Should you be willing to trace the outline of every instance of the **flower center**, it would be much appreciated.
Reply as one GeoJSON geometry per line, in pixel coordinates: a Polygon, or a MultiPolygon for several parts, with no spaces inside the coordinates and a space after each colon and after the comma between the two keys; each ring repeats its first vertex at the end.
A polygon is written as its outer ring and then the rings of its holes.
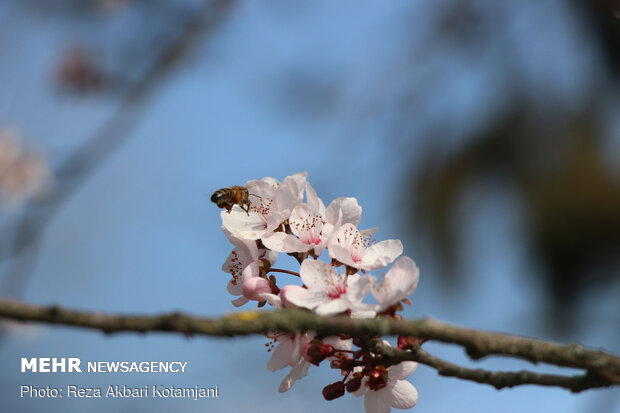
{"type": "Polygon", "coordinates": [[[346,285],[338,284],[336,284],[331,287],[327,292],[327,296],[331,299],[337,299],[341,297],[343,295],[347,293],[347,290],[346,285]]]}

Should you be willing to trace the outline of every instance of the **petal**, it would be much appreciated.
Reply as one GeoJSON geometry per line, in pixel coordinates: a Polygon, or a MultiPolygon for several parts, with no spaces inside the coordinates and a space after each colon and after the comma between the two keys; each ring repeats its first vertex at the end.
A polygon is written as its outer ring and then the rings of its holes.
{"type": "Polygon", "coordinates": [[[405,379],[416,370],[418,366],[418,362],[408,361],[404,361],[396,365],[390,366],[388,369],[388,376],[389,380],[403,380],[405,379]]]}
{"type": "Polygon", "coordinates": [[[233,209],[230,213],[222,211],[221,215],[223,227],[229,231],[234,237],[249,240],[254,240],[258,239],[268,230],[263,216],[255,212],[250,212],[249,216],[244,211],[233,209]]]}
{"type": "Polygon", "coordinates": [[[307,174],[308,173],[304,172],[303,173],[299,173],[286,177],[279,186],[273,198],[275,206],[280,210],[288,210],[289,213],[297,204],[302,203],[307,174]]]}
{"type": "Polygon", "coordinates": [[[336,236],[331,239],[333,240],[328,246],[329,256],[334,259],[346,265],[355,267],[356,266],[354,262],[348,249],[339,245],[335,240],[336,236]]]}
{"type": "Polygon", "coordinates": [[[223,232],[228,239],[237,249],[237,254],[241,260],[246,259],[250,261],[254,260],[258,258],[258,250],[255,242],[245,239],[236,237],[228,230],[224,227],[222,227],[223,232]]]}
{"type": "Polygon", "coordinates": [[[398,258],[386,276],[389,276],[390,272],[395,272],[396,277],[401,287],[401,289],[407,296],[412,294],[417,287],[419,280],[419,270],[413,260],[406,256],[398,258]]]}
{"type": "Polygon", "coordinates": [[[342,339],[338,336],[328,336],[322,340],[325,344],[329,344],[332,345],[335,349],[342,350],[351,350],[352,346],[352,339],[342,339]]]}
{"type": "Polygon", "coordinates": [[[305,289],[301,288],[299,289],[293,289],[288,291],[285,295],[285,301],[289,302],[296,306],[306,308],[312,310],[323,303],[328,300],[325,292],[321,291],[312,291],[305,289]]]}
{"type": "Polygon", "coordinates": [[[227,286],[227,291],[231,294],[236,296],[241,295],[242,295],[242,284],[241,282],[237,282],[233,284],[232,280],[230,280],[227,286]]]}
{"type": "Polygon", "coordinates": [[[300,276],[305,285],[311,290],[323,290],[332,283],[333,278],[340,277],[335,269],[325,262],[312,259],[304,259],[300,268],[300,276]]]}
{"type": "Polygon", "coordinates": [[[389,381],[387,386],[379,391],[380,392],[384,402],[393,407],[399,409],[409,409],[416,405],[418,400],[418,393],[416,388],[412,384],[405,380],[397,380],[395,381],[389,381]]]}
{"type": "Polygon", "coordinates": [[[316,192],[309,182],[306,182],[306,192],[307,204],[310,209],[323,216],[325,215],[325,207],[321,199],[317,196],[316,192]]]}
{"type": "Polygon", "coordinates": [[[386,240],[370,246],[367,250],[365,254],[362,258],[362,265],[359,267],[368,270],[374,270],[382,268],[386,266],[396,259],[403,251],[403,247],[400,240],[386,240]]]}
{"type": "Polygon", "coordinates": [[[260,200],[263,200],[263,202],[267,202],[272,199],[280,183],[274,178],[267,177],[260,180],[252,180],[247,182],[244,186],[250,194],[257,196],[250,196],[251,203],[260,206],[260,200]]]}
{"type": "Polygon", "coordinates": [[[346,223],[350,223],[356,226],[358,225],[361,218],[362,208],[359,206],[356,198],[342,197],[343,198],[338,198],[331,202],[327,208],[325,214],[327,222],[338,227],[346,223]]]}
{"type": "Polygon", "coordinates": [[[372,280],[371,276],[366,276],[362,277],[358,274],[353,274],[348,276],[347,281],[347,295],[350,300],[354,303],[361,303],[361,302],[370,289],[371,282],[372,280]]]}
{"type": "Polygon", "coordinates": [[[351,308],[351,303],[344,297],[337,299],[330,299],[325,297],[324,301],[313,310],[319,315],[323,316],[327,315],[331,315],[341,313],[351,308]]]}
{"type": "Polygon", "coordinates": [[[364,402],[365,413],[390,413],[390,406],[384,402],[381,396],[378,391],[368,390],[365,395],[364,402]]]}
{"type": "Polygon", "coordinates": [[[376,311],[372,310],[366,310],[362,309],[360,310],[356,310],[351,313],[351,318],[363,319],[374,318],[376,315],[376,311]]]}
{"type": "Polygon", "coordinates": [[[270,359],[266,367],[271,371],[275,371],[283,368],[289,365],[290,360],[294,349],[295,344],[291,338],[287,336],[283,336],[278,339],[279,340],[278,344],[274,350],[270,359]]]}
{"type": "Polygon", "coordinates": [[[245,304],[249,301],[246,297],[242,296],[230,302],[236,307],[239,307],[245,304]]]}
{"type": "Polygon", "coordinates": [[[253,261],[242,271],[242,275],[241,276],[238,280],[241,284],[242,283],[251,278],[257,277],[260,275],[260,271],[259,262],[257,261],[253,261]]]}
{"type": "Polygon", "coordinates": [[[261,239],[264,245],[271,250],[279,252],[289,253],[300,252],[305,252],[311,249],[314,245],[305,244],[293,235],[280,232],[275,232],[262,237],[261,239]]]}
{"type": "Polygon", "coordinates": [[[377,227],[373,228],[364,230],[359,230],[359,232],[363,239],[368,239],[372,237],[377,232],[379,228],[377,227]]]}
{"type": "Polygon", "coordinates": [[[307,361],[301,360],[299,364],[295,367],[291,369],[289,373],[281,383],[279,387],[279,392],[282,393],[288,391],[293,385],[296,381],[306,376],[310,365],[307,361]]]}
{"type": "Polygon", "coordinates": [[[280,297],[274,294],[270,293],[261,293],[263,294],[259,294],[262,299],[267,301],[268,303],[274,307],[279,309],[282,308],[282,303],[280,297]]]}
{"type": "Polygon", "coordinates": [[[419,271],[414,262],[408,257],[404,256],[399,258],[384,276],[381,285],[375,284],[372,289],[372,294],[380,304],[379,312],[398,302],[406,298],[414,292],[417,286],[419,279],[419,271]]]}

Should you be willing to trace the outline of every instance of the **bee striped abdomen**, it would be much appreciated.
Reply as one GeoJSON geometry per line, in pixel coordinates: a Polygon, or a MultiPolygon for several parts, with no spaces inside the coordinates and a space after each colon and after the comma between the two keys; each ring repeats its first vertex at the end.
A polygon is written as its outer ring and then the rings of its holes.
{"type": "Polygon", "coordinates": [[[235,204],[237,205],[249,215],[249,208],[250,204],[248,192],[246,188],[239,186],[232,186],[234,187],[220,189],[214,192],[211,197],[211,201],[215,203],[220,208],[225,208],[229,214],[235,204]]]}
{"type": "Polygon", "coordinates": [[[223,199],[224,201],[230,197],[230,192],[232,192],[230,188],[225,188],[218,190],[212,194],[211,199],[211,201],[219,205],[219,204],[223,199]]]}

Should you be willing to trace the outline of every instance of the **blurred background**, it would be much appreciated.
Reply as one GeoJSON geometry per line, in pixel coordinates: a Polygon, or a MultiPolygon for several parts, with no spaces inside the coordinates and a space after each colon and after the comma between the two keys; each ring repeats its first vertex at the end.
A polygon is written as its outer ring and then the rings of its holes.
{"type": "MultiPolygon", "coordinates": [[[[297,1],[0,0],[0,295],[38,304],[60,303],[73,308],[130,313],[155,313],[177,310],[213,317],[235,310],[225,289],[229,277],[219,269],[231,249],[220,229],[219,211],[208,199],[214,190],[270,175],[279,179],[303,169],[325,204],[340,196],[356,196],[364,209],[361,228],[380,226],[377,239],[399,238],[421,269],[421,281],[404,316],[429,316],[456,324],[620,351],[620,4],[617,0],[565,1],[297,1]]],[[[67,411],[231,412],[363,411],[363,400],[348,395],[332,402],[322,400],[321,389],[339,377],[327,368],[311,368],[309,375],[283,396],[276,391],[287,371],[268,372],[264,337],[229,339],[186,338],[163,334],[110,336],[72,328],[2,323],[0,338],[0,411],[12,412],[67,411]],[[148,399],[113,400],[19,399],[20,384],[104,386],[161,384],[219,386],[220,398],[200,400],[148,399]],[[83,360],[186,360],[190,364],[184,375],[20,374],[20,357],[79,357],[83,360]]],[[[441,377],[423,365],[409,379],[419,390],[418,412],[620,412],[620,389],[592,390],[575,395],[565,390],[530,386],[500,391],[475,383],[441,377]]],[[[454,362],[483,368],[573,373],[568,370],[495,359],[472,364],[459,348],[431,343],[424,348],[454,362]]],[[[295,266],[282,256],[277,267],[295,266]]]]}

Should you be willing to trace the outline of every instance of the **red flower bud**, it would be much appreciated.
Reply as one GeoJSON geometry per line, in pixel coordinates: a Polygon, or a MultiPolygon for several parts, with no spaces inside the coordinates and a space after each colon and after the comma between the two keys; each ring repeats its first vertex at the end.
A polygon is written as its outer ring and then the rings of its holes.
{"type": "Polygon", "coordinates": [[[349,371],[353,370],[354,366],[354,360],[350,358],[345,358],[347,359],[342,359],[340,365],[341,370],[349,371]]]}
{"type": "Polygon", "coordinates": [[[329,401],[335,399],[344,395],[345,391],[345,386],[343,382],[339,381],[326,386],[322,392],[324,398],[329,401]]]}
{"type": "Polygon", "coordinates": [[[326,344],[319,340],[315,339],[306,345],[303,350],[303,356],[305,360],[313,364],[318,365],[322,361],[334,354],[334,348],[332,345],[326,344]]]}
{"type": "Polygon", "coordinates": [[[356,391],[360,388],[362,381],[362,377],[354,377],[346,383],[346,390],[351,393],[356,391]]]}

